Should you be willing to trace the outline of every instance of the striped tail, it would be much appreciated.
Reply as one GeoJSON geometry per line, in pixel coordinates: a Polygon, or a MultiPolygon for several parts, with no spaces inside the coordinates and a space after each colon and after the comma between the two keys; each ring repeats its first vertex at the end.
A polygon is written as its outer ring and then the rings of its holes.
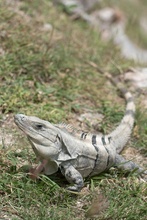
{"type": "Polygon", "coordinates": [[[125,114],[120,124],[113,132],[108,135],[111,137],[112,137],[114,144],[116,148],[117,153],[120,153],[123,149],[129,139],[130,136],[133,128],[134,123],[135,111],[135,105],[133,99],[133,98],[130,92],[129,92],[124,88],[123,88],[121,83],[116,79],[112,78],[111,74],[106,76],[112,81],[112,83],[116,85],[119,90],[120,90],[123,95],[125,99],[127,104],[126,105],[126,109],[125,114]]]}

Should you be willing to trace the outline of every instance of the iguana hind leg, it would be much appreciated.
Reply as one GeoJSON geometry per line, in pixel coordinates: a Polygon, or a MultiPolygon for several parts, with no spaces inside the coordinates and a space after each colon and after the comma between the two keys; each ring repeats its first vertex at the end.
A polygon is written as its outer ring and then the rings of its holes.
{"type": "Polygon", "coordinates": [[[67,189],[70,191],[74,191],[79,192],[82,188],[84,185],[84,183],[82,175],[71,165],[67,166],[63,165],[60,168],[62,173],[65,177],[69,183],[73,184],[73,185],[68,187],[67,189]]]}
{"type": "Polygon", "coordinates": [[[118,154],[116,154],[116,157],[114,167],[117,167],[118,169],[123,170],[127,172],[132,172],[130,171],[136,170],[137,173],[140,173],[147,174],[147,169],[146,171],[138,165],[135,163],[131,161],[127,161],[124,157],[118,154]]]}

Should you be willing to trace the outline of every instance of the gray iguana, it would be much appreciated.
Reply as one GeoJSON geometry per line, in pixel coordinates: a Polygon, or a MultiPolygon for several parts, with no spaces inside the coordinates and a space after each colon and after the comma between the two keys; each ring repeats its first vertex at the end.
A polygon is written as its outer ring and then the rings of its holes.
{"type": "Polygon", "coordinates": [[[124,89],[121,84],[108,75],[107,75],[117,86],[124,96],[127,102],[125,114],[121,122],[118,127],[108,135],[98,135],[85,132],[80,133],[68,128],[65,124],[61,124],[57,125],[44,120],[38,118],[33,116],[28,116],[21,114],[17,114],[13,117],[16,124],[27,136],[37,157],[42,162],[34,169],[33,174],[37,176],[43,170],[45,175],[50,175],[56,172],[59,168],[62,174],[64,175],[68,182],[72,184],[68,189],[74,191],[80,191],[84,185],[84,178],[89,177],[100,174],[101,172],[105,171],[114,166],[120,169],[123,169],[127,171],[132,171],[136,169],[138,173],[143,173],[147,174],[147,171],[145,171],[132,161],[127,161],[119,154],[123,149],[129,138],[133,127],[134,121],[135,107],[133,99],[131,93],[124,89]]]}

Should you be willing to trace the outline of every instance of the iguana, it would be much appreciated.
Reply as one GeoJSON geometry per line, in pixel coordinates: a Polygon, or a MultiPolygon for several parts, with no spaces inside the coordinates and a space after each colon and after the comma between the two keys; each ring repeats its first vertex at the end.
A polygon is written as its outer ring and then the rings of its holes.
{"type": "Polygon", "coordinates": [[[42,170],[45,174],[50,175],[56,172],[59,168],[62,173],[70,184],[72,185],[68,187],[68,190],[75,191],[80,191],[84,185],[84,178],[93,176],[97,175],[113,166],[126,171],[132,171],[136,169],[138,173],[143,173],[147,174],[147,172],[131,161],[127,161],[119,154],[123,149],[127,142],[129,138],[134,124],[135,106],[131,93],[122,87],[122,85],[115,80],[109,75],[106,76],[114,82],[123,94],[127,102],[125,114],[119,126],[113,131],[107,135],[98,135],[85,132],[80,133],[75,130],[69,129],[65,124],[61,124],[57,125],[33,116],[27,116],[23,114],[17,114],[13,117],[16,124],[27,136],[37,157],[38,157],[41,163],[37,168],[33,170],[34,176],[39,174],[42,170]]]}

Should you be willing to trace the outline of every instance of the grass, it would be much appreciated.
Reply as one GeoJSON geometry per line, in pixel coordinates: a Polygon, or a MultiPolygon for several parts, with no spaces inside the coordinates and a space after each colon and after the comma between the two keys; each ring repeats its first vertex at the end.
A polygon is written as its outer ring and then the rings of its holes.
{"type": "MultiPolygon", "coordinates": [[[[93,199],[97,198],[100,192],[108,198],[109,206],[106,211],[99,216],[99,219],[124,219],[131,220],[138,219],[145,220],[146,216],[145,197],[146,199],[146,184],[143,179],[139,180],[135,173],[127,176],[113,169],[106,173],[85,181],[86,185],[89,189],[85,187],[81,194],[71,194],[65,189],[68,184],[64,178],[59,174],[48,177],[41,175],[39,180],[33,182],[28,176],[26,171],[30,165],[34,165],[35,161],[35,157],[26,138],[16,127],[13,122],[13,115],[20,112],[25,114],[38,116],[51,122],[56,123],[63,121],[70,122],[79,126],[77,120],[78,116],[86,111],[98,109],[97,112],[103,114],[105,117],[98,127],[99,131],[107,132],[112,130],[120,121],[123,115],[124,105],[124,100],[118,96],[115,88],[107,82],[106,78],[95,70],[92,66],[88,65],[89,61],[96,63],[98,66],[109,71],[113,74],[118,74],[118,65],[122,72],[134,63],[127,61],[121,57],[118,49],[110,42],[102,42],[97,33],[81,21],[73,22],[62,12],[62,8],[58,7],[53,7],[51,1],[43,0],[41,4],[39,0],[31,1],[19,1],[15,4],[0,0],[0,34],[1,42],[0,49],[1,53],[0,60],[0,121],[1,125],[0,136],[2,140],[0,147],[1,151],[0,162],[1,177],[0,180],[0,197],[1,201],[0,208],[0,217],[4,219],[33,219],[37,220],[42,219],[52,220],[77,219],[86,219],[85,215],[92,204],[93,199]],[[44,24],[51,23],[53,30],[44,30],[44,24]]],[[[132,137],[131,142],[141,150],[142,154],[146,155],[146,123],[147,115],[138,110],[137,114],[136,123],[132,137]]],[[[136,107],[140,110],[140,105],[136,107]]]]}

